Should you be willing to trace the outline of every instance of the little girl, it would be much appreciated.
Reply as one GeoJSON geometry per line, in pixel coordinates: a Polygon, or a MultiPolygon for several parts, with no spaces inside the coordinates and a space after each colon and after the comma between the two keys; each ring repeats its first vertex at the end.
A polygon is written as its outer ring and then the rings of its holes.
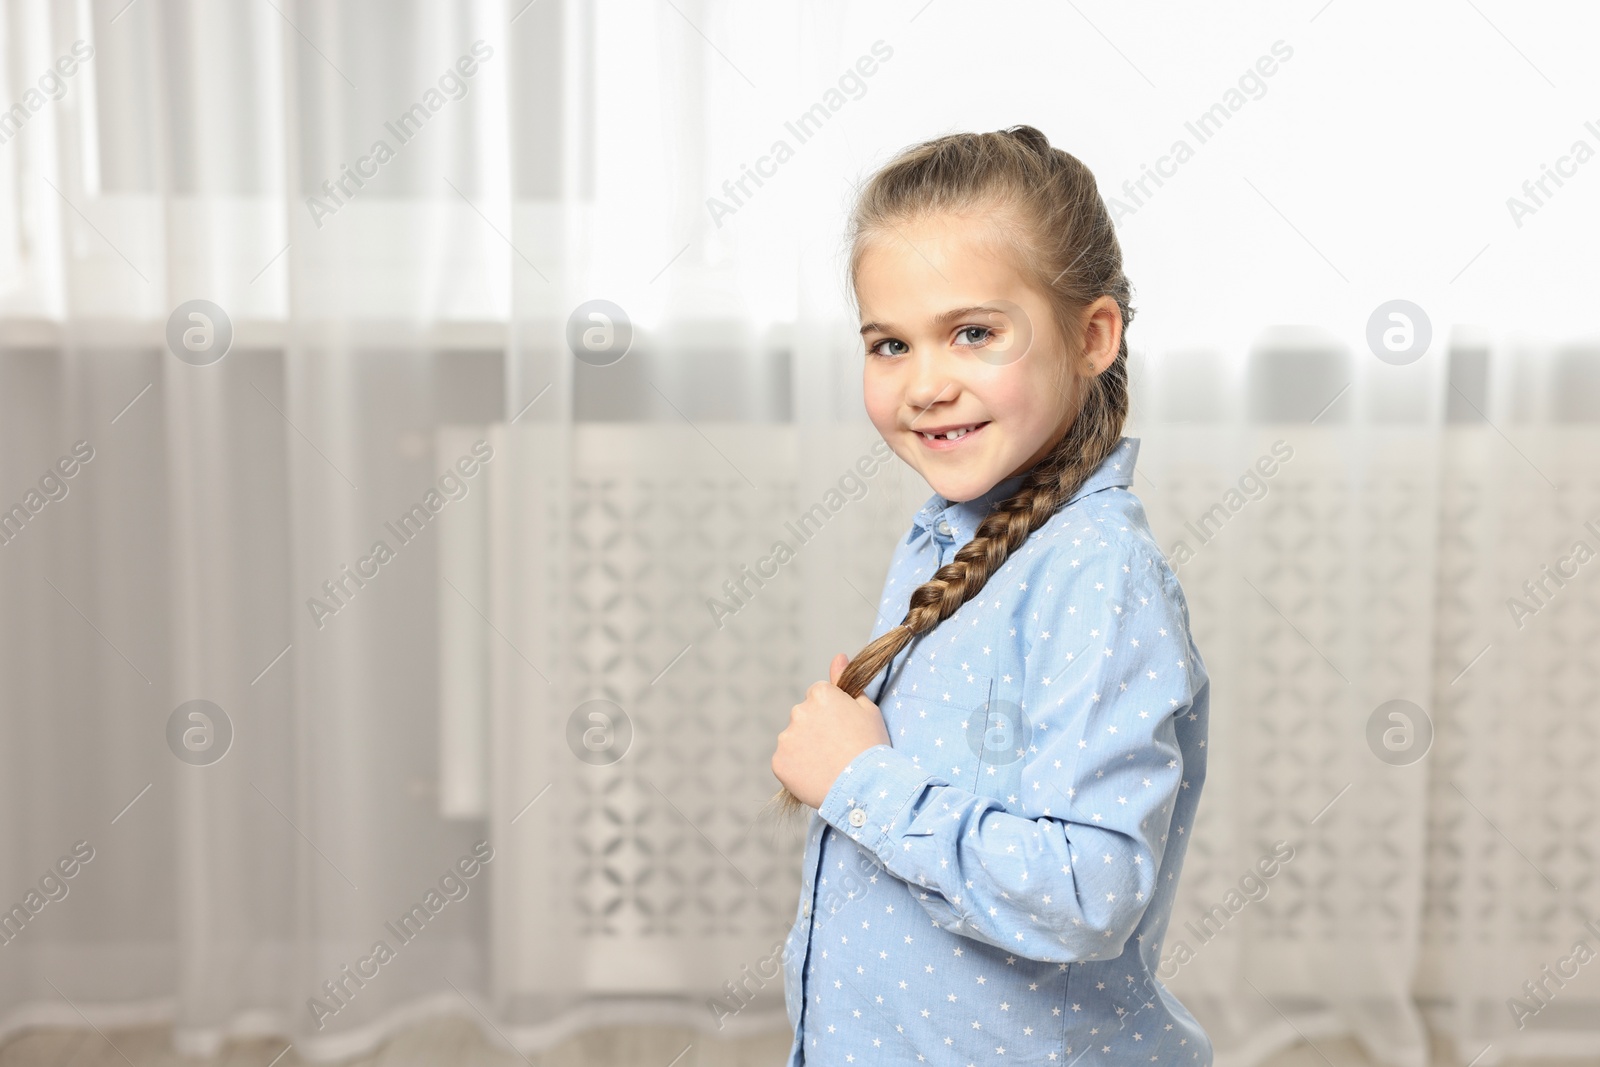
{"type": "Polygon", "coordinates": [[[1120,436],[1128,406],[1125,327],[1132,314],[1119,245],[1091,172],[1032,128],[949,136],[910,148],[873,176],[852,216],[850,277],[863,322],[865,406],[878,432],[935,490],[892,559],[873,639],[852,661],[841,655],[794,709],[771,762],[788,804],[811,806],[798,913],[785,950],[786,1005],[795,1034],[788,1065],[1210,1064],[1207,1034],[1154,976],[1205,771],[1209,679],[1190,635],[1187,604],[1130,487],[1139,441],[1120,436]]]}

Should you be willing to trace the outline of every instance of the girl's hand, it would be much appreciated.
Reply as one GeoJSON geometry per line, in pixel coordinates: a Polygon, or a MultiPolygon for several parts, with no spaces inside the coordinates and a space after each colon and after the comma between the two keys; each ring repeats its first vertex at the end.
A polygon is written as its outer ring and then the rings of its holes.
{"type": "Polygon", "coordinates": [[[808,688],[805,700],[792,708],[789,726],[779,733],[772,763],[773,773],[793,795],[811,808],[819,808],[837,777],[856,756],[874,745],[891,743],[879,708],[864,696],[850,698],[836,683],[850,660],[841,653],[831,662],[829,682],[818,681],[808,688]]]}

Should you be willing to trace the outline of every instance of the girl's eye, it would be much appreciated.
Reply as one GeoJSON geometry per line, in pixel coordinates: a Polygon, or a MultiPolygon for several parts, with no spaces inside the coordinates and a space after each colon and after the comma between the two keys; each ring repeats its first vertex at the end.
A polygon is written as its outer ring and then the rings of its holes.
{"type": "MultiPolygon", "coordinates": [[[[993,341],[997,332],[992,326],[968,325],[957,330],[957,347],[975,348],[984,347],[993,341]],[[966,343],[962,343],[962,338],[966,338],[966,343]]],[[[909,352],[909,347],[903,342],[890,337],[877,342],[868,348],[868,354],[884,358],[892,358],[909,352]],[[884,346],[897,346],[894,350],[884,351],[884,346]]]]}
{"type": "Polygon", "coordinates": [[[959,329],[957,334],[958,338],[977,332],[981,335],[974,343],[964,345],[960,347],[981,347],[991,339],[995,332],[991,327],[970,325],[959,329]]]}

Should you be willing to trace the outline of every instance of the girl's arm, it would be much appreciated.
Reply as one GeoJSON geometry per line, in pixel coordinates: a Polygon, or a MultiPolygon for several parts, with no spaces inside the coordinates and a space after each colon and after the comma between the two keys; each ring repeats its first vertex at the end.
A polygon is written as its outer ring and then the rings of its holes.
{"type": "Polygon", "coordinates": [[[1205,683],[1203,668],[1189,662],[1188,619],[1178,589],[1154,545],[1139,540],[1053,560],[1043,582],[1061,592],[1040,606],[1037,634],[1027,655],[1021,705],[1033,728],[1013,808],[928,772],[892,746],[877,744],[853,759],[830,788],[818,812],[824,820],[874,853],[891,873],[923,889],[919,899],[937,925],[1034,959],[1061,962],[1119,957],[1153,894],[1166,844],[1191,827],[1171,824],[1178,791],[1198,787],[1203,767],[1185,770],[1178,734],[1205,726],[1190,708],[1205,683]]]}

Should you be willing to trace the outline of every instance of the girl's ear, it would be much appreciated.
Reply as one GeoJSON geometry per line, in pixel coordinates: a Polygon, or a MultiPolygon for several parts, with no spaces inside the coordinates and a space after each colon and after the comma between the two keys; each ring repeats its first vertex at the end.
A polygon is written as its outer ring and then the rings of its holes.
{"type": "Polygon", "coordinates": [[[1095,377],[1110,367],[1118,355],[1122,336],[1122,318],[1116,301],[1108,295],[1103,295],[1086,307],[1082,313],[1081,330],[1084,344],[1083,359],[1085,376],[1095,377]]]}

